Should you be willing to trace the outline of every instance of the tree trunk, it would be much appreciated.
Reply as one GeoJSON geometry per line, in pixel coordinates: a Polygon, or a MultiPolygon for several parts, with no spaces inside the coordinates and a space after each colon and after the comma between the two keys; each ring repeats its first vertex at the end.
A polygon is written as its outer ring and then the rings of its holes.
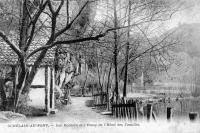
{"type": "Polygon", "coordinates": [[[102,91],[103,87],[102,89],[101,79],[100,70],[98,62],[97,61],[97,66],[98,78],[100,89],[102,93],[102,91]]]}
{"type": "MultiPolygon", "coordinates": [[[[118,41],[117,36],[118,38],[117,32],[115,29],[114,33],[114,61],[115,75],[115,93],[116,99],[117,101],[119,97],[118,86],[118,65],[117,61],[118,55],[118,41]]],[[[117,17],[116,4],[116,0],[113,0],[114,8],[114,28],[116,28],[118,26],[117,17]]]]}
{"type": "Polygon", "coordinates": [[[20,11],[20,17],[22,18],[20,24],[21,28],[20,26],[20,33],[19,48],[22,50],[24,50],[26,42],[27,42],[28,36],[28,29],[29,29],[28,27],[30,19],[28,15],[28,10],[27,12],[28,8],[27,6],[28,0],[25,0],[21,6],[23,6],[20,10],[22,9],[22,11],[20,11]]]}
{"type": "Polygon", "coordinates": [[[129,52],[130,38],[130,16],[131,8],[131,4],[130,0],[129,1],[129,7],[128,11],[129,9],[128,14],[128,28],[127,37],[126,50],[125,65],[124,81],[123,93],[123,97],[126,97],[127,95],[127,86],[128,72],[128,66],[129,56],[129,52]]]}
{"type": "MultiPolygon", "coordinates": [[[[105,66],[103,73],[103,79],[102,84],[103,88],[107,89],[106,88],[105,83],[106,72],[106,68],[105,66]]],[[[106,90],[105,89],[105,91],[106,91],[106,90]]]]}
{"type": "MultiPolygon", "coordinates": [[[[85,96],[85,92],[86,82],[87,82],[89,69],[87,69],[85,80],[83,85],[82,92],[82,96],[85,96]]],[[[85,64],[85,66],[86,66],[86,65],[85,64]]]]}
{"type": "Polygon", "coordinates": [[[4,88],[4,79],[1,78],[0,81],[0,89],[1,103],[1,110],[5,111],[6,109],[7,103],[6,94],[4,88]]]}
{"type": "MultiPolygon", "coordinates": [[[[25,54],[18,59],[18,61],[20,64],[20,66],[18,66],[18,70],[15,77],[15,84],[12,95],[14,95],[11,97],[13,97],[10,102],[11,102],[15,112],[17,110],[21,94],[26,94],[27,95],[33,79],[37,70],[38,67],[41,62],[42,59],[38,60],[36,64],[38,64],[34,68],[30,75],[29,74],[29,70],[28,72],[27,67],[25,61],[25,54]],[[36,72],[33,72],[34,71],[36,72]]],[[[22,1],[24,2],[19,1],[20,9],[20,27],[19,31],[20,31],[19,43],[19,47],[22,52],[26,53],[27,49],[28,51],[27,41],[29,37],[28,34],[30,28],[29,26],[30,20],[29,13],[34,13],[32,12],[36,9],[32,8],[34,7],[28,6],[30,1],[28,0],[22,1]]],[[[35,5],[37,0],[34,0],[34,5],[37,6],[39,5],[35,5]]],[[[41,52],[45,55],[46,53],[41,52]]],[[[42,56],[41,58],[43,58],[42,56]]]]}
{"type": "Polygon", "coordinates": [[[79,59],[80,61],[78,63],[78,73],[81,74],[81,65],[82,67],[81,60],[81,56],[79,54],[79,59]]]}
{"type": "Polygon", "coordinates": [[[25,87],[29,87],[28,89],[31,87],[29,86],[25,86],[25,82],[26,82],[28,74],[28,72],[22,72],[18,78],[17,76],[18,80],[18,83],[16,87],[16,92],[14,101],[15,101],[13,105],[14,105],[14,111],[18,111],[19,103],[22,92],[24,88],[25,87]]]}
{"type": "Polygon", "coordinates": [[[107,109],[109,112],[110,107],[109,94],[110,80],[111,73],[112,69],[112,63],[110,63],[110,66],[108,76],[107,87],[106,91],[107,95],[107,109]]]}

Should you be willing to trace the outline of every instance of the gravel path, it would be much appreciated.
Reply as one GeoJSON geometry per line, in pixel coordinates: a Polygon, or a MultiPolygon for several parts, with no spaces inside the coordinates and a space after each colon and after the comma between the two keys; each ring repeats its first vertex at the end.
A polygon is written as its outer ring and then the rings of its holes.
{"type": "Polygon", "coordinates": [[[30,118],[27,120],[36,121],[53,122],[82,122],[101,121],[110,120],[109,116],[102,115],[99,113],[98,113],[96,109],[92,109],[91,107],[86,106],[86,101],[91,100],[91,97],[72,97],[72,104],[66,105],[64,105],[62,109],[59,109],[57,113],[54,115],[45,116],[39,117],[30,118]]]}

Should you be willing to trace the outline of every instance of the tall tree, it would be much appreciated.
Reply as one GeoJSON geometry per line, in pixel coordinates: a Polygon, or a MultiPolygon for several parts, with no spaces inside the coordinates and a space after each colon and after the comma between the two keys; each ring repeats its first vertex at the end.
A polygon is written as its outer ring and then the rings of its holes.
{"type": "MultiPolygon", "coordinates": [[[[117,100],[119,97],[118,82],[118,64],[117,60],[118,56],[118,35],[116,29],[114,32],[114,50],[113,55],[114,55],[113,59],[114,61],[115,75],[115,94],[117,100]]],[[[113,9],[114,17],[114,28],[118,27],[118,23],[117,12],[117,7],[116,0],[113,0],[113,4],[114,10],[113,9]]]]}
{"type": "Polygon", "coordinates": [[[21,95],[26,95],[29,93],[31,84],[34,78],[41,63],[49,49],[62,44],[67,45],[76,44],[81,42],[98,40],[106,35],[110,31],[115,29],[107,29],[103,32],[98,34],[87,35],[81,36],[75,37],[77,38],[70,37],[69,33],[73,27],[77,25],[78,20],[86,7],[93,2],[88,0],[84,2],[75,15],[73,12],[69,12],[69,14],[63,15],[62,11],[66,5],[71,5],[70,3],[64,4],[64,0],[59,1],[43,0],[21,0],[21,8],[20,6],[21,12],[21,17],[18,17],[20,23],[19,24],[20,29],[17,33],[19,36],[19,41],[14,42],[10,40],[10,36],[6,34],[2,31],[0,31],[0,36],[3,40],[13,51],[17,55],[19,64],[18,71],[16,75],[17,81],[18,81],[13,96],[12,107],[15,111],[19,106],[19,102],[21,95]],[[44,45],[28,53],[31,45],[34,45],[34,41],[40,36],[45,34],[46,33],[45,37],[44,45]],[[37,54],[38,55],[32,66],[31,70],[28,69],[28,63],[29,59],[37,54]],[[63,18],[64,15],[66,19],[60,24],[60,18],[63,18]]]}
{"type": "Polygon", "coordinates": [[[129,43],[130,39],[130,26],[131,16],[130,18],[131,14],[131,1],[129,0],[128,7],[128,21],[127,36],[126,50],[125,57],[126,55],[125,60],[125,67],[124,80],[123,95],[123,97],[126,97],[127,93],[126,95],[127,91],[126,92],[127,87],[127,80],[128,76],[127,78],[128,74],[127,75],[128,71],[128,65],[129,57],[129,53],[130,47],[129,49],[130,41],[129,43]]]}
{"type": "MultiPolygon", "coordinates": [[[[113,67],[115,70],[115,88],[114,90],[115,94],[120,93],[121,89],[123,89],[123,95],[126,96],[127,83],[128,79],[127,76],[129,72],[130,72],[132,68],[128,69],[128,65],[135,63],[136,60],[143,56],[148,56],[153,57],[157,62],[158,58],[154,58],[156,54],[154,53],[162,53],[161,51],[165,48],[175,43],[173,41],[166,43],[165,42],[168,35],[164,37],[162,36],[163,39],[157,40],[151,36],[156,33],[150,33],[152,29],[153,29],[162,22],[170,19],[172,15],[176,12],[179,7],[177,0],[175,3],[171,2],[162,1],[158,0],[159,1],[150,0],[145,1],[141,0],[137,1],[129,0],[131,1],[123,1],[117,2],[119,1],[108,0],[106,6],[107,8],[111,7],[109,13],[105,13],[105,20],[104,27],[126,27],[120,29],[113,32],[113,36],[108,38],[104,38],[104,43],[113,44],[113,51],[112,49],[113,54],[112,58],[113,62],[113,67]],[[119,87],[118,83],[122,78],[124,81],[124,88],[119,87]],[[121,74],[118,72],[122,70],[121,74]],[[128,39],[128,44],[127,42],[128,39]]],[[[104,47],[106,46],[101,46],[104,47]]]]}

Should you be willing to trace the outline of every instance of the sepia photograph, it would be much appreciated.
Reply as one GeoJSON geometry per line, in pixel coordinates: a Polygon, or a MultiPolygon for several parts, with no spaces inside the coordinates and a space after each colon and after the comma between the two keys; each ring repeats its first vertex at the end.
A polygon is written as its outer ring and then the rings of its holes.
{"type": "Polygon", "coordinates": [[[75,133],[189,133],[200,133],[200,65],[200,31],[200,0],[0,0],[0,132],[5,133],[64,133],[68,132],[75,133]]]}

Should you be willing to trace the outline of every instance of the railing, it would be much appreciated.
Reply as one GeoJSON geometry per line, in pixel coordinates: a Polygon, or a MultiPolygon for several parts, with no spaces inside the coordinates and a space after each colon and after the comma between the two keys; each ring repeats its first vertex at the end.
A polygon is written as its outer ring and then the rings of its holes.
{"type": "Polygon", "coordinates": [[[107,106],[107,100],[108,102],[107,97],[107,93],[105,92],[101,92],[103,93],[95,94],[93,95],[94,101],[94,105],[96,108],[100,108],[105,109],[107,106]]]}
{"type": "Polygon", "coordinates": [[[138,112],[137,111],[137,106],[136,101],[132,100],[122,100],[118,103],[113,103],[112,106],[112,114],[114,118],[124,118],[133,119],[137,119],[138,112]]]}
{"type": "MultiPolygon", "coordinates": [[[[142,119],[146,117],[147,120],[156,120],[157,118],[157,113],[158,113],[156,109],[155,109],[158,104],[158,102],[147,101],[144,103],[143,101],[142,105],[139,101],[131,99],[129,100],[125,100],[123,99],[117,102],[112,104],[112,114],[113,118],[122,119],[132,119],[136,120],[142,117],[142,119]]],[[[164,115],[166,115],[166,118],[169,122],[172,118],[173,120],[174,113],[176,112],[175,108],[171,105],[170,105],[163,107],[164,111],[164,115]]],[[[189,120],[194,121],[194,120],[198,120],[199,116],[199,114],[200,113],[191,111],[189,112],[184,112],[186,113],[184,114],[189,116],[189,120]]]]}

